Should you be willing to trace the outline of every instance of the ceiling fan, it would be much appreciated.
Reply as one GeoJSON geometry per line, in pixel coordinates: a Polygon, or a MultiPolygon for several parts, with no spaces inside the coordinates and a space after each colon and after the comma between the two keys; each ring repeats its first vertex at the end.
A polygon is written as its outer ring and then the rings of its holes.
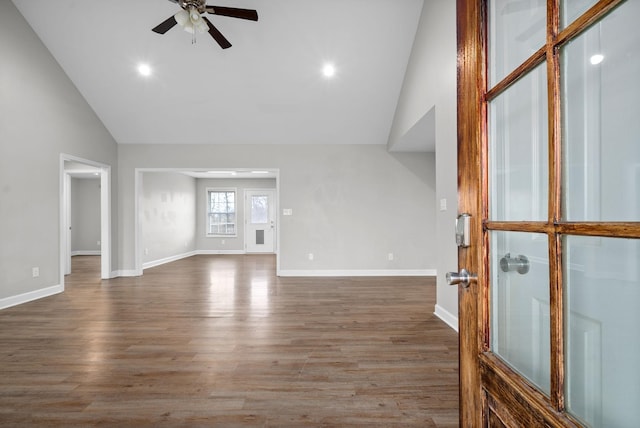
{"type": "Polygon", "coordinates": [[[168,0],[179,5],[183,10],[170,17],[151,30],[162,35],[179,23],[184,29],[184,30],[193,34],[208,32],[219,45],[224,49],[231,47],[231,43],[222,34],[210,21],[206,16],[202,16],[205,12],[211,14],[255,21],[258,21],[258,15],[256,10],[206,5],[206,0],[168,0]]]}

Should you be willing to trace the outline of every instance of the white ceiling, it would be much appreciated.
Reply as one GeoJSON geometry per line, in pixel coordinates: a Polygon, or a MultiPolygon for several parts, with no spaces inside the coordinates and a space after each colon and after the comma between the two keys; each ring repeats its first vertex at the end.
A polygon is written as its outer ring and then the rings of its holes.
{"type": "Polygon", "coordinates": [[[161,36],[150,30],[179,10],[177,5],[167,0],[12,0],[103,122],[118,143],[209,144],[386,144],[423,3],[417,0],[208,0],[210,5],[257,9],[259,22],[212,15],[207,16],[234,46],[223,51],[207,33],[197,35],[197,42],[192,44],[190,35],[177,26],[161,36]],[[321,69],[326,61],[333,62],[338,72],[330,81],[322,76],[321,69]],[[138,62],[147,62],[153,69],[152,77],[145,79],[136,72],[138,62]]]}

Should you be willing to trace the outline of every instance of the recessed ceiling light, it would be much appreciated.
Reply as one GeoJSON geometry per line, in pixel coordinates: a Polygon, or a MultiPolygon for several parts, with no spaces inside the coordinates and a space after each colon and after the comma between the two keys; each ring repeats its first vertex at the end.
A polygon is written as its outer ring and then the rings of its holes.
{"type": "Polygon", "coordinates": [[[592,65],[596,65],[600,63],[604,60],[604,56],[601,54],[596,54],[592,56],[591,55],[590,61],[592,65]]]}
{"type": "Polygon", "coordinates": [[[334,76],[336,71],[334,64],[328,63],[323,66],[322,72],[325,77],[330,78],[334,76]]]}
{"type": "Polygon", "coordinates": [[[150,76],[152,72],[151,67],[147,64],[142,63],[140,64],[139,64],[137,69],[140,75],[146,77],[150,76]]]}

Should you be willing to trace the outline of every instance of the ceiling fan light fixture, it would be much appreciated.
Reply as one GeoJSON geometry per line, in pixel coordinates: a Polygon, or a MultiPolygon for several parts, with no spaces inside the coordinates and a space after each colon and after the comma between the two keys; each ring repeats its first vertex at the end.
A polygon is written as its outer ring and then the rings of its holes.
{"type": "Polygon", "coordinates": [[[188,10],[182,10],[174,15],[176,22],[186,31],[193,34],[197,31],[199,33],[204,33],[208,31],[208,27],[206,23],[202,18],[199,12],[195,8],[191,8],[188,10]]]}
{"type": "Polygon", "coordinates": [[[192,44],[196,43],[196,33],[203,33],[207,32],[219,45],[223,50],[233,46],[225,37],[204,14],[206,13],[211,14],[254,21],[258,21],[258,15],[256,10],[230,7],[210,6],[206,4],[206,0],[169,0],[178,4],[183,10],[171,16],[151,30],[158,34],[164,34],[178,24],[186,31],[192,34],[192,44]]]}

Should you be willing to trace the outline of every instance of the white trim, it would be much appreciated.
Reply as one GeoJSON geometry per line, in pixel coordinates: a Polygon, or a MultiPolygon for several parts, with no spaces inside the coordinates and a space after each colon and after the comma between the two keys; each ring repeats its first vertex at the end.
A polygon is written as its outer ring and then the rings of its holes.
{"type": "Polygon", "coordinates": [[[243,250],[196,250],[194,255],[241,255],[248,254],[243,250]]]}
{"type": "MultiPolygon", "coordinates": [[[[71,187],[71,176],[65,171],[62,178],[63,188],[61,198],[62,209],[61,218],[62,221],[61,226],[61,246],[64,246],[64,275],[67,275],[71,273],[71,213],[71,203],[70,199],[71,187]]],[[[64,166],[64,160],[63,162],[63,168],[64,166]]]]}
{"type": "Polygon", "coordinates": [[[441,306],[436,304],[435,309],[434,315],[435,315],[444,322],[457,332],[458,332],[458,323],[459,325],[458,317],[455,316],[441,306]]]}
{"type": "MultiPolygon", "coordinates": [[[[143,263],[143,270],[154,267],[180,260],[186,258],[199,255],[240,255],[249,254],[242,250],[196,250],[177,255],[171,256],[156,260],[143,263]]],[[[125,275],[128,276],[136,276],[134,275],[125,275]]]]}
{"type": "Polygon", "coordinates": [[[281,229],[280,206],[280,171],[278,168],[276,171],[276,209],[277,207],[276,216],[276,221],[277,225],[276,230],[276,240],[275,244],[274,251],[276,255],[276,275],[279,276],[281,271],[280,264],[280,251],[281,233],[281,229]]]}
{"type": "Polygon", "coordinates": [[[436,276],[438,272],[434,269],[414,270],[350,270],[280,270],[277,276],[288,277],[349,277],[372,276],[436,276]]]}
{"type": "Polygon", "coordinates": [[[98,250],[76,250],[78,251],[73,251],[71,252],[71,256],[100,256],[102,251],[98,250]]]}
{"type": "MultiPolygon", "coordinates": [[[[143,196],[143,170],[135,168],[134,173],[134,271],[133,269],[134,274],[124,274],[121,276],[141,276],[143,273],[142,238],[142,220],[140,214],[140,203],[139,199],[143,196]]],[[[132,272],[130,270],[124,272],[132,272]]]]}
{"type": "Polygon", "coordinates": [[[238,193],[237,188],[231,187],[206,187],[205,190],[205,238],[236,238],[238,235],[239,225],[241,221],[239,218],[238,193]],[[234,230],[234,234],[221,234],[209,233],[211,226],[209,222],[210,220],[210,193],[214,192],[218,193],[227,192],[234,192],[234,213],[235,217],[234,230]]]}
{"type": "Polygon", "coordinates": [[[101,279],[111,279],[111,201],[112,197],[111,192],[111,166],[106,164],[63,153],[60,153],[59,209],[60,213],[59,240],[60,248],[59,261],[60,277],[60,285],[64,290],[65,274],[71,267],[67,265],[70,261],[71,254],[68,231],[68,216],[70,209],[70,177],[64,167],[66,161],[78,163],[100,168],[101,190],[100,202],[101,244],[101,279]]]}
{"type": "MultiPolygon", "coordinates": [[[[281,270],[276,276],[289,277],[381,277],[385,276],[390,277],[412,276],[425,277],[437,276],[437,269],[432,269],[412,270],[408,269],[406,270],[281,270]]],[[[145,263],[142,270],[197,255],[235,255],[256,254],[260,255],[263,253],[248,253],[243,250],[196,250],[190,252],[168,257],[145,263]]],[[[142,272],[135,269],[130,270],[120,270],[111,272],[111,278],[120,277],[141,276],[142,272]]],[[[454,321],[454,325],[457,325],[457,317],[450,316],[454,321]]]]}
{"type": "Polygon", "coordinates": [[[110,278],[127,277],[133,277],[142,276],[142,271],[140,271],[133,269],[129,269],[131,270],[120,270],[112,271],[111,274],[110,278]]]}
{"type": "Polygon", "coordinates": [[[152,261],[143,263],[143,270],[179,260],[190,257],[196,255],[196,251],[192,251],[186,253],[175,255],[152,261]]]}
{"type": "Polygon", "coordinates": [[[277,188],[245,188],[243,197],[244,201],[244,207],[243,211],[244,215],[243,227],[244,243],[244,247],[247,254],[275,254],[277,250],[277,244],[279,224],[278,221],[279,217],[278,214],[279,208],[277,204],[277,188]],[[249,194],[253,192],[268,192],[270,201],[269,205],[269,210],[273,209],[272,225],[272,229],[275,228],[275,233],[272,233],[272,245],[271,251],[248,251],[250,237],[247,231],[251,216],[251,205],[248,199],[249,194]]]}
{"type": "Polygon", "coordinates": [[[111,166],[102,166],[100,174],[100,201],[101,217],[100,221],[101,225],[101,244],[100,248],[101,256],[101,279],[109,279],[111,268],[111,166]]]}
{"type": "Polygon", "coordinates": [[[63,285],[56,285],[53,286],[25,293],[0,299],[0,310],[25,303],[35,300],[61,293],[65,290],[63,285]]]}

